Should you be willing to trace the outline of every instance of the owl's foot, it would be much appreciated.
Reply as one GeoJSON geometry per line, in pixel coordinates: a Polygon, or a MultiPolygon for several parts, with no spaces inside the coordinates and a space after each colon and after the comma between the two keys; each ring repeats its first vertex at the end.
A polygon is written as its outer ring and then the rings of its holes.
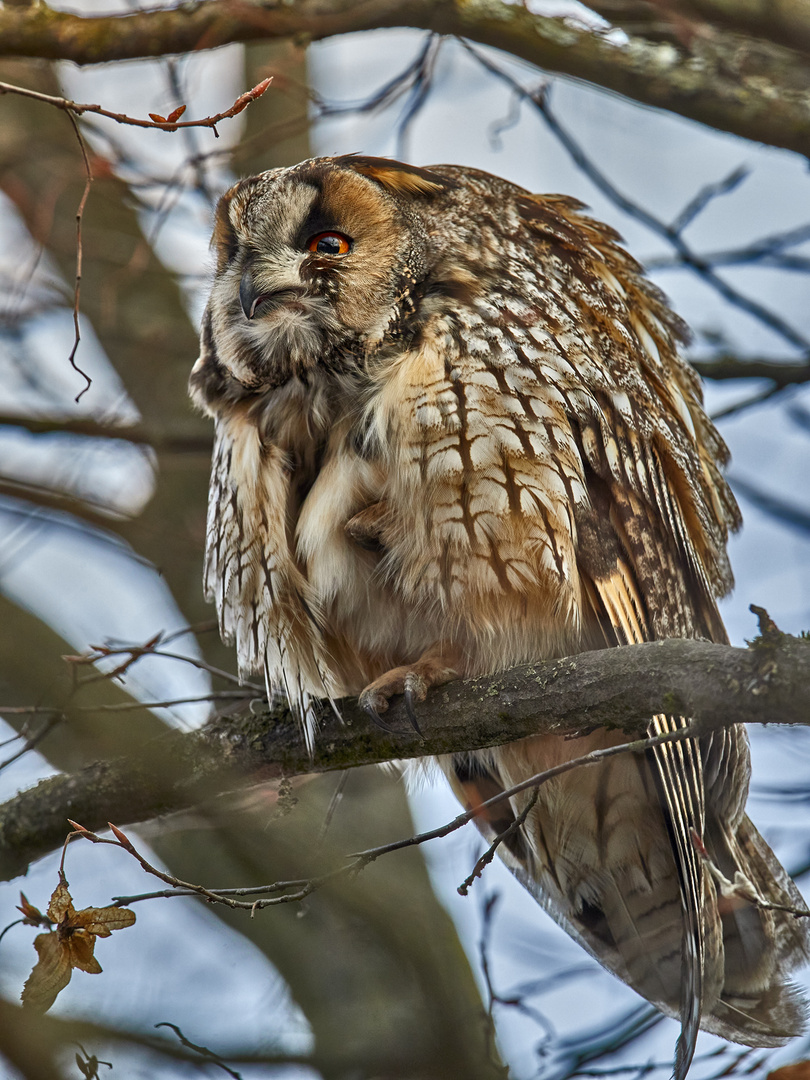
{"type": "Polygon", "coordinates": [[[382,533],[384,524],[388,514],[388,504],[384,499],[367,507],[353,516],[344,526],[346,533],[357,545],[366,550],[379,552],[383,550],[382,533]]]}
{"type": "Polygon", "coordinates": [[[430,688],[448,681],[459,675],[460,665],[455,651],[441,646],[433,646],[412,664],[391,669],[368,685],[362,692],[359,699],[360,705],[376,724],[390,733],[396,730],[381,718],[381,713],[387,711],[390,699],[395,695],[404,694],[406,712],[413,729],[421,736],[415,708],[416,703],[424,701],[430,688]]]}
{"type": "Polygon", "coordinates": [[[429,683],[417,672],[409,667],[399,667],[391,670],[364,689],[359,698],[360,705],[376,724],[386,731],[395,732],[395,728],[382,719],[380,713],[387,711],[390,698],[398,694],[404,694],[406,713],[413,729],[421,735],[415,711],[415,702],[425,700],[429,683]]]}

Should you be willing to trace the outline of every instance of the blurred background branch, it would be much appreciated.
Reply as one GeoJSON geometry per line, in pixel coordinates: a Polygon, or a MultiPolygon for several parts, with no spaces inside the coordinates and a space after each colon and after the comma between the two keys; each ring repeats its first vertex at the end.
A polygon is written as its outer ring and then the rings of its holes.
{"type": "Polygon", "coordinates": [[[0,48],[5,56],[35,57],[89,64],[191,51],[236,42],[290,38],[313,41],[340,34],[399,26],[459,36],[493,46],[547,70],[578,77],[646,104],[658,106],[736,134],[802,152],[810,149],[807,132],[810,115],[810,77],[805,56],[796,51],[806,45],[806,24],[800,15],[786,19],[783,12],[742,21],[750,37],[729,26],[729,8],[722,4],[632,3],[592,4],[628,33],[627,40],[616,40],[568,20],[533,14],[522,5],[486,0],[328,0],[298,0],[294,3],[264,2],[248,4],[203,0],[192,5],[111,16],[82,16],[38,5],[0,9],[0,48]],[[774,40],[766,39],[770,25],[775,25],[774,40]],[[668,30],[661,41],[660,24],[668,30]],[[793,34],[797,21],[803,33],[793,34]]]}

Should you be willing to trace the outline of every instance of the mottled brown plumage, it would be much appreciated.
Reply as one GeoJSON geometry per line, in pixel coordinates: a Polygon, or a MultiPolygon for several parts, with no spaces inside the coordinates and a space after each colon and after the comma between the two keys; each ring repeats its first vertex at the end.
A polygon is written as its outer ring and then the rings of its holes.
{"type": "MultiPolygon", "coordinates": [[[[217,604],[223,636],[236,644],[241,672],[264,671],[270,686],[283,688],[314,738],[309,699],[354,694],[379,715],[393,694],[405,693],[411,706],[437,683],[583,650],[674,636],[727,639],[714,601],[732,585],[724,544],[740,516],[720,471],[727,450],[703,411],[697,378],[677,354],[686,330],[607,227],[581,215],[579,203],[560,196],[534,196],[498,178],[452,165],[420,169],[384,160],[351,156],[315,159],[240,182],[221,200],[215,231],[217,268],[191,383],[194,399],[217,422],[204,588],[217,604]]],[[[522,830],[500,849],[510,867],[558,921],[602,963],[683,1025],[676,1072],[687,1070],[699,1026],[744,1043],[773,1046],[803,1029],[804,1004],[784,978],[808,953],[805,921],[719,895],[692,841],[693,829],[727,878],[742,870],[769,901],[803,907],[798,892],[744,813],[749,777],[748,748],[742,729],[729,729],[709,739],[661,746],[647,756],[614,757],[597,769],[572,771],[543,786],[522,830]]],[[[572,742],[545,736],[441,762],[459,797],[471,805],[561,760],[619,740],[620,735],[600,732],[572,742]]],[[[479,824],[492,837],[527,805],[523,794],[479,824]]],[[[677,729],[684,717],[653,717],[650,732],[677,729]]]]}

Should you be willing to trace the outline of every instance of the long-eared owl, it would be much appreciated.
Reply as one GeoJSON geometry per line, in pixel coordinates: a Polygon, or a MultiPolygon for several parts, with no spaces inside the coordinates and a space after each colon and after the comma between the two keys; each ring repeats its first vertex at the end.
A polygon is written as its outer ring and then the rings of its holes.
{"type": "MultiPolygon", "coordinates": [[[[308,740],[316,737],[309,701],[355,694],[378,720],[392,694],[404,694],[411,713],[434,684],[585,650],[671,637],[727,638],[715,602],[732,584],[725,548],[728,532],[740,524],[736,504],[719,470],[728,453],[704,411],[697,378],[677,353],[686,329],[608,228],[585,216],[572,198],[534,195],[492,175],[452,165],[419,168],[372,157],[317,158],[240,181],[219,201],[214,236],[217,266],[190,386],[195,402],[216,421],[204,589],[217,606],[223,638],[236,644],[241,673],[262,672],[299,710],[308,740]]],[[[745,814],[750,769],[745,731],[731,727],[709,737],[662,745],[645,755],[618,755],[596,768],[569,771],[543,786],[520,831],[498,848],[508,865],[558,922],[600,962],[683,1026],[675,1071],[686,1074],[699,1026],[746,1045],[774,1046],[803,1029],[804,1003],[785,977],[808,953],[807,921],[719,893],[695,839],[729,880],[740,870],[770,903],[804,907],[797,890],[745,814]]],[[[471,806],[561,761],[622,740],[622,733],[599,731],[576,740],[539,736],[440,762],[460,800],[471,806]]],[[[494,837],[527,806],[525,792],[476,819],[485,836],[494,837]]],[[[661,715],[650,719],[651,734],[683,726],[685,718],[661,715]]]]}

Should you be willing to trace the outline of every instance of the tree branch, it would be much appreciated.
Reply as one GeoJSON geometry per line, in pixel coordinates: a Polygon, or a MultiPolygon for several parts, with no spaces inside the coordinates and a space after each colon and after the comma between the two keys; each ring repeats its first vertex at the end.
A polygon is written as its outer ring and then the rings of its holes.
{"type": "Polygon", "coordinates": [[[126,514],[94,500],[31,481],[21,480],[0,473],[0,497],[22,499],[48,511],[68,512],[96,527],[109,530],[114,529],[116,521],[126,517],[126,514]]]}
{"type": "Polygon", "coordinates": [[[748,358],[729,355],[720,355],[717,359],[703,360],[690,360],[690,364],[705,379],[720,381],[752,378],[772,380],[779,387],[810,382],[810,361],[780,361],[754,357],[748,358]]]}
{"type": "Polygon", "coordinates": [[[90,418],[74,419],[67,417],[44,417],[0,412],[0,427],[16,427],[38,435],[71,435],[127,441],[136,444],[147,444],[159,452],[171,454],[198,454],[210,457],[213,445],[213,436],[206,430],[198,432],[193,431],[186,435],[163,431],[141,424],[127,424],[101,421],[90,418]]]}
{"type": "MultiPolygon", "coordinates": [[[[180,129],[206,127],[213,129],[218,137],[217,125],[226,119],[233,118],[264,93],[272,82],[272,78],[266,78],[250,90],[239,96],[231,107],[226,110],[199,120],[182,121],[171,118],[182,116],[187,106],[181,105],[168,117],[162,117],[157,114],[150,114],[150,119],[131,117],[125,114],[110,111],[97,104],[78,103],[63,97],[48,94],[0,81],[0,95],[8,93],[18,94],[56,107],[74,116],[81,116],[87,113],[102,116],[113,120],[120,124],[174,132],[180,129]]],[[[89,161],[86,162],[89,175],[89,161]]]]}
{"type": "Polygon", "coordinates": [[[293,717],[285,706],[216,719],[200,732],[163,736],[127,759],[97,763],[75,774],[49,778],[0,807],[0,875],[6,879],[23,872],[29,862],[63,843],[69,816],[90,830],[103,829],[109,819],[123,825],[199,804],[202,800],[256,781],[498,745],[535,734],[571,735],[602,726],[636,732],[643,729],[650,715],[660,712],[693,717],[697,734],[735,722],[810,724],[810,640],[771,632],[747,650],[700,641],[671,640],[587,653],[564,659],[528,665],[494,676],[450,684],[433,692],[419,710],[424,739],[410,729],[401,701],[395,701],[387,718],[402,731],[395,736],[374,726],[352,699],[341,702],[342,724],[325,707],[323,725],[310,759],[293,717]]]}
{"type": "Polygon", "coordinates": [[[0,8],[0,46],[4,55],[64,59],[86,64],[207,49],[233,42],[291,37],[315,41],[339,34],[386,27],[407,26],[463,37],[502,49],[547,70],[578,77],[646,104],[666,109],[741,136],[805,153],[810,152],[810,80],[805,59],[787,47],[706,26],[679,51],[668,42],[659,43],[636,36],[623,43],[567,20],[532,14],[522,5],[489,0],[262,0],[254,3],[200,1],[169,9],[156,9],[120,16],[85,17],[40,6],[0,8]]]}
{"type": "MultiPolygon", "coordinates": [[[[683,14],[697,16],[719,27],[728,27],[755,37],[762,37],[790,48],[810,51],[810,7],[794,0],[749,0],[745,4],[735,0],[681,0],[676,4],[683,14]]],[[[661,9],[660,0],[654,5],[661,9]]]]}

